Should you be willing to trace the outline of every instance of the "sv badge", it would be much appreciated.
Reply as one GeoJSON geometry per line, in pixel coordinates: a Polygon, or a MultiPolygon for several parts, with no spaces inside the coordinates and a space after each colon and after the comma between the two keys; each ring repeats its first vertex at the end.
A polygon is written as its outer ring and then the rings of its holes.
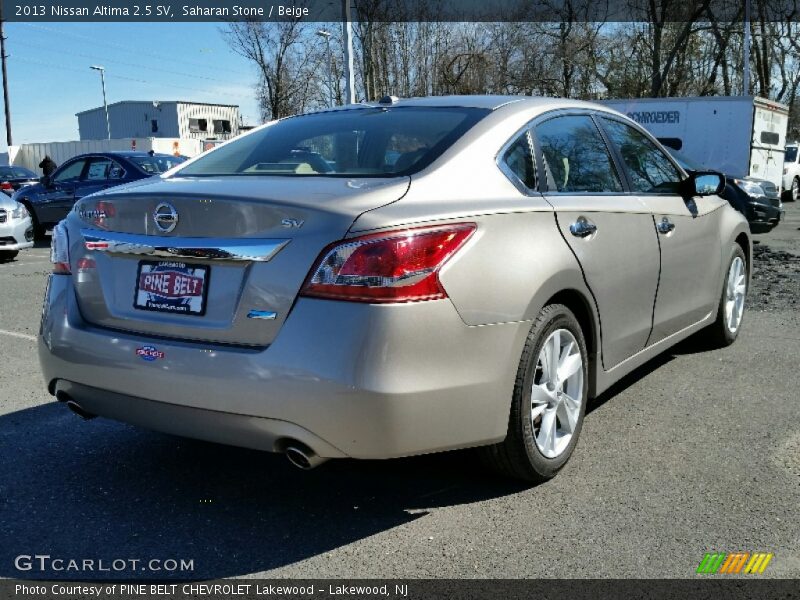
{"type": "Polygon", "coordinates": [[[282,226],[288,228],[300,228],[304,224],[304,220],[294,219],[283,219],[281,222],[282,226]]]}

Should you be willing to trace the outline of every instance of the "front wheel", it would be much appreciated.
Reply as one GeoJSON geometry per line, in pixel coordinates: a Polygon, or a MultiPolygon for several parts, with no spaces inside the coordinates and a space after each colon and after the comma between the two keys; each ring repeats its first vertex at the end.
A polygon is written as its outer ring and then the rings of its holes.
{"type": "Polygon", "coordinates": [[[792,181],[790,193],[790,197],[791,201],[796,201],[800,200],[800,178],[795,177],[792,181]]]}
{"type": "Polygon", "coordinates": [[[744,316],[748,277],[748,268],[744,252],[739,245],[735,244],[730,256],[718,307],[716,320],[707,330],[709,340],[715,347],[723,347],[732,344],[738,336],[744,316]]]}
{"type": "Polygon", "coordinates": [[[585,413],[588,385],[588,361],[584,335],[576,318],[566,306],[554,304],[544,308],[535,321],[527,338],[518,370],[511,406],[507,436],[504,441],[484,449],[484,455],[492,467],[506,475],[532,482],[540,482],[554,477],[567,462],[577,443],[585,413]]]}

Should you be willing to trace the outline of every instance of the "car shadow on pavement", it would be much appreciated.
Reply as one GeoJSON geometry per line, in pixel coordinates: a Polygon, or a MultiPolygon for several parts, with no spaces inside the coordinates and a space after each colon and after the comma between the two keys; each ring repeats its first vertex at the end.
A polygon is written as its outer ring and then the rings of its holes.
{"type": "Polygon", "coordinates": [[[255,573],[294,563],[419,519],[431,508],[475,502],[522,491],[530,486],[502,479],[479,466],[474,451],[463,451],[388,461],[331,461],[310,472],[299,471],[279,455],[178,438],[146,431],[100,418],[85,422],[55,402],[0,416],[0,430],[3,458],[0,462],[0,576],[25,579],[69,580],[154,578],[177,579],[211,579],[255,573]],[[99,572],[95,571],[40,570],[35,560],[31,570],[20,570],[14,565],[19,555],[40,555],[67,560],[102,559],[107,569],[115,559],[193,560],[192,572],[142,571],[142,562],[133,570],[99,572]]]}

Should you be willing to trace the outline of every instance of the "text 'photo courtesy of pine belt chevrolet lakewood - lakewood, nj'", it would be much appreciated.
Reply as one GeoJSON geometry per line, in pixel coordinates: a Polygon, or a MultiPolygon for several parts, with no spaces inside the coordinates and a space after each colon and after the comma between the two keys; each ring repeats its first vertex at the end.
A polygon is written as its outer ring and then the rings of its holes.
{"type": "Polygon", "coordinates": [[[48,391],[83,417],[101,416],[173,434],[286,454],[295,465],[307,469],[334,458],[382,459],[477,446],[487,461],[508,476],[534,482],[552,478],[576,448],[588,402],[628,373],[694,333],[718,347],[734,343],[742,325],[753,256],[748,220],[725,199],[726,177],[711,170],[687,168],[641,125],[607,106],[571,100],[508,96],[447,96],[404,100],[392,98],[282,119],[256,129],[156,176],[82,197],[52,234],[52,263],[38,339],[41,366],[48,391]]]}

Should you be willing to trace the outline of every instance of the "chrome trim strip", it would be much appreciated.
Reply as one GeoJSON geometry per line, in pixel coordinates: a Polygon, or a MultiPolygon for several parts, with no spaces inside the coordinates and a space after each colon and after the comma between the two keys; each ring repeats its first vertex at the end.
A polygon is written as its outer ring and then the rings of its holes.
{"type": "Polygon", "coordinates": [[[267,262],[291,240],[285,239],[255,239],[241,238],[237,239],[213,238],[165,238],[143,235],[101,231],[90,229],[80,229],[87,250],[120,254],[129,254],[160,258],[191,258],[211,260],[267,262]]]}
{"type": "Polygon", "coordinates": [[[277,312],[262,310],[250,310],[247,317],[251,319],[270,320],[275,320],[277,316],[277,312]]]}

